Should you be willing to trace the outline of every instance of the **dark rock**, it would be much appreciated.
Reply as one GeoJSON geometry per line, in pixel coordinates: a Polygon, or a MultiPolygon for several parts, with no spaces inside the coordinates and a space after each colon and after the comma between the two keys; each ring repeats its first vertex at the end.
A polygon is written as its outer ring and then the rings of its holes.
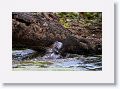
{"type": "Polygon", "coordinates": [[[45,52],[45,50],[49,48],[54,42],[58,41],[63,43],[63,46],[61,50],[61,54],[68,53],[86,54],[101,54],[102,50],[102,44],[101,39],[85,38],[79,36],[74,34],[70,31],[69,30],[64,28],[58,21],[58,17],[54,14],[50,12],[46,13],[45,12],[41,13],[21,12],[13,12],[12,15],[12,47],[25,47],[30,48],[36,50],[40,52],[45,52]]]}

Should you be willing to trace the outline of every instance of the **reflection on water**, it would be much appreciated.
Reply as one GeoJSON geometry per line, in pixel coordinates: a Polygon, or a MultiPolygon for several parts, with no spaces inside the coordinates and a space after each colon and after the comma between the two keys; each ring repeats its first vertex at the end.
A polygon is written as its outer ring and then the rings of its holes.
{"type": "MultiPolygon", "coordinates": [[[[37,71],[70,71],[68,70],[73,71],[88,71],[92,70],[97,71],[101,71],[102,69],[102,56],[100,55],[88,56],[73,54],[66,54],[68,55],[64,58],[60,58],[60,57],[58,59],[53,57],[49,58],[50,57],[46,58],[45,57],[46,55],[42,57],[39,54],[37,57],[33,55],[36,55],[36,52],[30,49],[25,49],[27,50],[16,50],[12,51],[12,64],[13,70],[20,70],[37,71]],[[31,56],[32,54],[32,58],[31,56]]],[[[58,54],[57,54],[57,56],[61,56],[58,54]]],[[[46,54],[49,55],[49,54],[50,53],[46,54]]],[[[52,53],[51,51],[51,53],[50,56],[52,53]]],[[[55,53],[54,55],[56,56],[55,53]]]]}

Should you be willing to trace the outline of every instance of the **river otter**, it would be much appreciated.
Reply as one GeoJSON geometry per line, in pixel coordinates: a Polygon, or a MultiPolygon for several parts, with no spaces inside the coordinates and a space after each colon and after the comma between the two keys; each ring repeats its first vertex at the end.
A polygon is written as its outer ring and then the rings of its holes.
{"type": "Polygon", "coordinates": [[[57,59],[61,58],[61,56],[60,52],[59,52],[63,45],[61,42],[57,41],[51,46],[52,47],[48,49],[46,55],[42,57],[44,58],[42,59],[57,59]]]}

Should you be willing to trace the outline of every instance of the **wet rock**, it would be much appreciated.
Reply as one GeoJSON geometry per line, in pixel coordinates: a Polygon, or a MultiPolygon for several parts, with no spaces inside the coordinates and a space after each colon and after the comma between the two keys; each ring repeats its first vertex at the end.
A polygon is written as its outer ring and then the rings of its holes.
{"type": "Polygon", "coordinates": [[[21,60],[26,59],[26,58],[31,56],[32,55],[36,53],[36,51],[29,49],[25,49],[27,50],[16,50],[12,51],[12,59],[15,60],[21,60]]]}

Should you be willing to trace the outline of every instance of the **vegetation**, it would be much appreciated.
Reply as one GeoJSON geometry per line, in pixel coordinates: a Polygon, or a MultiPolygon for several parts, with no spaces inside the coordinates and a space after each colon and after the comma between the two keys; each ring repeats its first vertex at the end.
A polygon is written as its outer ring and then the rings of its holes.
{"type": "Polygon", "coordinates": [[[59,23],[60,21],[61,25],[62,23],[65,28],[70,28],[71,24],[70,26],[70,22],[74,22],[72,23],[77,22],[80,23],[78,24],[82,23],[87,26],[97,23],[95,24],[101,24],[102,26],[102,13],[100,12],[68,12],[70,13],[66,12],[59,12],[57,13],[56,13],[59,18],[59,23]]]}

